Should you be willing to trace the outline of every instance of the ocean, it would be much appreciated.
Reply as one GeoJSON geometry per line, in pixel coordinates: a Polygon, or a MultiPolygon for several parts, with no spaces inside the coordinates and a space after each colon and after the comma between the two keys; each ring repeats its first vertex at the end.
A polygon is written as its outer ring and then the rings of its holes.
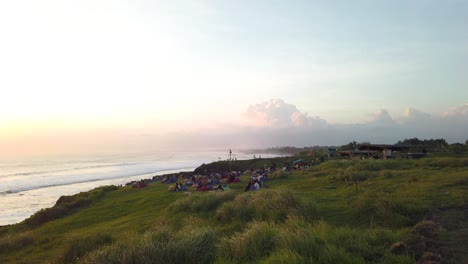
{"type": "MultiPolygon", "coordinates": [[[[63,195],[71,195],[105,185],[122,185],[133,180],[148,179],[153,176],[182,171],[191,171],[202,164],[227,158],[227,153],[217,152],[179,152],[173,153],[134,155],[83,157],[66,158],[17,160],[0,160],[0,226],[5,225],[19,223],[41,209],[53,206],[59,197],[63,195]]],[[[253,157],[249,154],[236,153],[236,159],[248,159],[253,157]]]]}

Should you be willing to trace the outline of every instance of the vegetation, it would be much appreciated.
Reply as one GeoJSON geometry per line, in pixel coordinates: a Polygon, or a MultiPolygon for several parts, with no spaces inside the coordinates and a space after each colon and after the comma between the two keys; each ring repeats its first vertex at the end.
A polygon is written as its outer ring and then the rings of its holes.
{"type": "MultiPolygon", "coordinates": [[[[407,139],[401,140],[394,144],[396,145],[405,146],[409,147],[408,152],[416,152],[431,153],[432,156],[464,156],[468,155],[468,139],[464,144],[458,143],[448,144],[445,139],[425,139],[421,140],[417,138],[411,138],[407,139]]],[[[339,150],[354,150],[358,149],[361,145],[366,144],[370,144],[370,142],[366,142],[358,143],[355,140],[345,145],[338,147],[339,150]]]]}
{"type": "MultiPolygon", "coordinates": [[[[305,169],[288,172],[280,170],[270,175],[266,188],[253,192],[243,192],[244,187],[249,175],[243,175],[240,183],[230,184],[230,190],[214,192],[167,192],[167,185],[155,182],[142,189],[127,187],[103,187],[81,194],[61,197],[54,207],[40,211],[22,223],[0,228],[0,263],[410,263],[428,261],[443,263],[460,263],[467,259],[468,216],[468,157],[435,157],[416,160],[331,160],[305,169]]],[[[273,159],[258,159],[251,161],[233,161],[232,166],[261,168],[274,162],[280,167],[280,161],[273,159]]]]}

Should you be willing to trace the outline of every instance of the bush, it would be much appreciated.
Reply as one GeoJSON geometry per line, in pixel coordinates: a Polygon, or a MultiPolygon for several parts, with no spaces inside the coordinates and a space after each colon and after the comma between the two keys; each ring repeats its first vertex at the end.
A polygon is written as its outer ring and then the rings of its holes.
{"type": "Polygon", "coordinates": [[[347,169],[346,168],[355,164],[355,161],[349,160],[331,160],[320,164],[319,166],[320,170],[343,169],[347,169]]]}
{"type": "Polygon", "coordinates": [[[300,219],[289,219],[285,224],[279,231],[280,235],[279,234],[277,242],[279,248],[286,248],[298,253],[302,256],[309,258],[318,258],[325,248],[326,242],[316,231],[315,226],[300,219]]]}
{"type": "Polygon", "coordinates": [[[263,264],[300,264],[313,263],[313,261],[295,252],[288,249],[281,249],[276,251],[275,251],[265,259],[259,263],[263,264]]]}
{"type": "Polygon", "coordinates": [[[385,160],[362,160],[356,163],[355,165],[355,169],[359,171],[373,171],[373,172],[385,170],[402,170],[411,169],[415,167],[417,165],[415,161],[407,160],[396,160],[389,159],[385,160]]]}
{"type": "Polygon", "coordinates": [[[25,233],[14,234],[4,235],[4,236],[0,238],[0,253],[13,251],[16,250],[23,248],[33,243],[33,242],[35,238],[32,232],[23,232],[25,233]]]}
{"type": "Polygon", "coordinates": [[[354,202],[353,206],[355,209],[356,217],[360,219],[365,220],[371,225],[397,227],[412,225],[422,213],[422,210],[416,201],[411,201],[403,199],[384,192],[366,192],[358,197],[354,202]]]}
{"type": "Polygon", "coordinates": [[[104,186],[92,190],[87,192],[83,192],[75,195],[69,196],[61,196],[57,201],[53,208],[49,208],[43,209],[39,211],[24,221],[25,224],[35,227],[47,222],[61,218],[69,215],[75,212],[77,209],[82,208],[89,206],[92,202],[98,200],[103,196],[105,192],[110,192],[119,188],[115,186],[104,186]]]}
{"type": "Polygon", "coordinates": [[[416,262],[409,256],[402,256],[390,254],[384,256],[381,262],[383,264],[412,264],[416,262]]]}
{"type": "Polygon", "coordinates": [[[301,201],[290,191],[281,189],[276,190],[268,189],[269,190],[263,189],[262,190],[253,192],[247,192],[237,196],[234,200],[223,204],[216,212],[217,219],[221,221],[234,221],[242,223],[245,223],[252,220],[271,221],[275,222],[284,221],[289,214],[297,214],[299,209],[301,209],[303,205],[301,201]]]}
{"type": "Polygon", "coordinates": [[[398,235],[388,230],[372,229],[374,230],[362,229],[353,229],[346,227],[334,227],[324,222],[319,222],[315,224],[309,223],[297,218],[295,219],[290,219],[279,229],[278,242],[278,249],[286,248],[308,259],[311,259],[320,263],[368,263],[377,262],[383,256],[383,252],[393,243],[399,239],[398,235]]]}
{"type": "Polygon", "coordinates": [[[249,263],[257,261],[268,255],[273,250],[277,234],[277,227],[275,224],[263,222],[253,222],[243,233],[238,233],[231,237],[222,239],[219,246],[219,258],[223,259],[227,259],[236,263],[249,263]]]}
{"type": "Polygon", "coordinates": [[[391,172],[393,171],[387,170],[383,170],[385,171],[381,171],[380,174],[383,178],[389,179],[394,177],[393,173],[391,172]]]}
{"type": "Polygon", "coordinates": [[[268,176],[271,179],[285,179],[289,177],[289,173],[285,171],[280,169],[281,170],[277,170],[268,176]]]}
{"type": "Polygon", "coordinates": [[[468,158],[435,158],[431,159],[423,159],[422,162],[427,166],[437,168],[459,168],[468,167],[468,158]]]}
{"type": "Polygon", "coordinates": [[[172,212],[192,212],[196,213],[202,211],[213,211],[226,201],[230,201],[234,199],[237,193],[232,191],[225,191],[223,192],[195,193],[187,197],[184,197],[175,201],[169,205],[168,209],[172,212]]]}
{"type": "Polygon", "coordinates": [[[102,247],[90,253],[78,263],[130,263],[134,264],[161,263],[210,263],[214,262],[216,245],[218,240],[216,231],[206,228],[194,229],[189,232],[176,233],[164,227],[156,231],[149,231],[142,235],[136,235],[120,243],[102,247]]]}
{"type": "Polygon", "coordinates": [[[78,208],[89,206],[92,202],[90,199],[85,198],[79,199],[74,201],[70,203],[65,203],[61,202],[57,205],[51,208],[42,209],[24,221],[27,225],[35,227],[47,222],[61,218],[62,218],[74,212],[78,208]]]}
{"type": "Polygon", "coordinates": [[[111,235],[98,233],[91,236],[85,237],[74,237],[69,239],[63,255],[59,260],[62,263],[76,263],[77,260],[85,255],[89,252],[93,251],[101,246],[112,243],[113,239],[111,235]]]}
{"type": "MultiPolygon", "coordinates": [[[[422,220],[416,224],[406,236],[400,244],[405,245],[406,251],[418,261],[424,262],[421,259],[430,258],[432,257],[427,253],[440,253],[445,257],[451,258],[450,254],[444,250],[440,250],[437,239],[438,235],[441,230],[441,226],[439,224],[432,221],[422,220]]],[[[439,259],[442,256],[438,255],[439,259]]]]}
{"type": "Polygon", "coordinates": [[[308,200],[301,202],[301,203],[298,213],[296,214],[302,217],[307,221],[311,221],[315,220],[320,219],[320,215],[316,202],[312,200],[308,200]]]}

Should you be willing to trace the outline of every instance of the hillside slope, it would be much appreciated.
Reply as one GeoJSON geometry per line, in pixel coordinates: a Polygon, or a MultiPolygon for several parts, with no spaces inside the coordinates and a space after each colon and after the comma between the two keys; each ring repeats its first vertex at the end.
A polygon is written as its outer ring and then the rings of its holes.
{"type": "Polygon", "coordinates": [[[60,198],[55,207],[41,211],[20,224],[0,228],[0,263],[259,263],[411,263],[431,260],[440,263],[463,263],[467,258],[468,216],[468,158],[429,158],[419,160],[354,160],[328,161],[301,171],[284,172],[278,171],[270,175],[266,188],[253,192],[242,192],[249,176],[241,176],[242,183],[230,184],[230,190],[214,192],[169,192],[166,184],[155,182],[142,189],[103,187],[73,196],[60,198]]]}

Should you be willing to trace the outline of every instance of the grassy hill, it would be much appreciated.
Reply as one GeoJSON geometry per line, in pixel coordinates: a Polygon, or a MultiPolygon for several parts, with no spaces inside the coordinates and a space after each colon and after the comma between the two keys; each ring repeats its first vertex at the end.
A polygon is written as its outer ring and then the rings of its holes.
{"type": "MultiPolygon", "coordinates": [[[[254,192],[242,192],[249,175],[241,176],[242,182],[229,185],[231,190],[214,192],[169,192],[167,185],[155,182],[142,189],[108,186],[72,196],[61,197],[53,208],[42,210],[20,224],[0,228],[0,263],[411,263],[431,260],[437,263],[462,263],[468,259],[468,202],[468,158],[428,158],[419,160],[344,160],[328,161],[301,171],[286,172],[278,171],[271,175],[267,182],[268,187],[254,192]]],[[[248,166],[264,166],[265,161],[257,162],[248,166]]]]}

